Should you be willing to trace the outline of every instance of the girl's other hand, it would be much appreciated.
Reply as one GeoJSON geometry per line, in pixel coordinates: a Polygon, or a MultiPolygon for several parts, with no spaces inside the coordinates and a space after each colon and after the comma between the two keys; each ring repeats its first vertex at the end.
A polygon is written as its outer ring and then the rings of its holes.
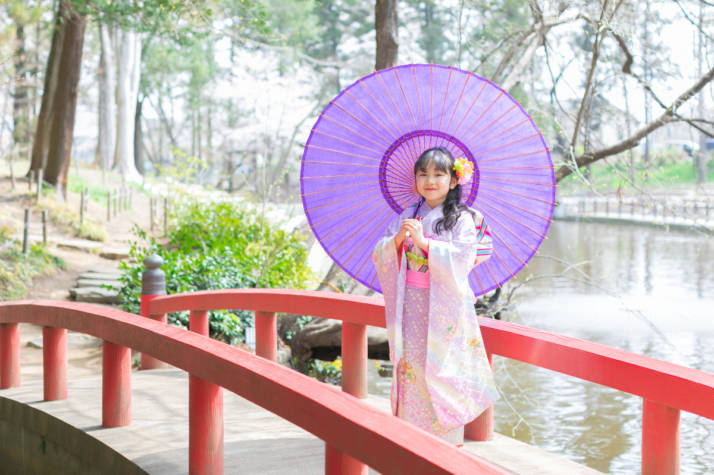
{"type": "Polygon", "coordinates": [[[395,246],[398,248],[402,245],[403,241],[407,238],[408,232],[408,231],[404,225],[404,221],[402,221],[402,223],[401,227],[399,231],[395,236],[394,240],[395,242],[395,246]]]}

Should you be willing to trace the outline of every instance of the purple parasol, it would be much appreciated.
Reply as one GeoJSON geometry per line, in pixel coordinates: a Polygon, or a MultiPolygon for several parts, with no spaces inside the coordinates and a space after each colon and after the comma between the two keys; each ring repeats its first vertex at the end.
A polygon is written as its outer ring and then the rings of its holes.
{"type": "Polygon", "coordinates": [[[549,151],[541,134],[532,119],[514,99],[496,85],[472,73],[451,67],[425,64],[412,64],[381,70],[359,80],[341,92],[324,110],[312,130],[303,155],[301,174],[301,191],[304,209],[313,232],[328,254],[350,275],[368,287],[381,291],[371,257],[372,250],[394,216],[419,199],[413,190],[413,165],[422,151],[435,146],[447,147],[455,157],[465,157],[474,164],[474,179],[463,187],[463,202],[481,212],[492,230],[494,255],[470,274],[469,281],[475,295],[486,293],[513,277],[531,258],[544,238],[551,220],[555,198],[555,178],[549,151]]]}

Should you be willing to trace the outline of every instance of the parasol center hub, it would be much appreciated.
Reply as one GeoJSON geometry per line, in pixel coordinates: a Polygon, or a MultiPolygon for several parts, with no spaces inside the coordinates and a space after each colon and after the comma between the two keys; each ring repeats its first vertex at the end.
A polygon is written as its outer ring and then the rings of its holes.
{"type": "Polygon", "coordinates": [[[416,202],[418,198],[414,186],[414,164],[423,152],[433,147],[443,147],[450,151],[454,158],[464,157],[472,163],[474,170],[472,181],[462,186],[462,197],[461,202],[467,206],[471,206],[474,202],[478,192],[479,176],[479,168],[473,155],[467,146],[457,138],[445,132],[434,130],[417,130],[405,134],[396,139],[385,151],[380,162],[379,173],[380,190],[385,200],[394,211],[399,214],[408,206],[416,202]]]}

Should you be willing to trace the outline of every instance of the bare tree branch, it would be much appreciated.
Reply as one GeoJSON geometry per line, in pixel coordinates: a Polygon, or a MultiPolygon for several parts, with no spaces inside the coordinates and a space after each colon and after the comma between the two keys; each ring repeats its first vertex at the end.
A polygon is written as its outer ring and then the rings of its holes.
{"type": "Polygon", "coordinates": [[[570,145],[570,148],[574,150],[576,145],[582,119],[588,100],[591,95],[591,92],[594,74],[598,63],[600,46],[608,29],[605,25],[605,19],[607,8],[609,1],[605,0],[601,10],[600,18],[595,25],[595,36],[593,43],[591,61],[586,80],[585,89],[582,98],[580,106],[577,113],[570,145]]]}
{"type": "MultiPolygon", "coordinates": [[[[714,79],[714,68],[712,68],[693,85],[679,96],[665,111],[661,116],[636,132],[631,136],[618,143],[606,148],[586,153],[574,158],[574,167],[583,167],[605,157],[626,151],[636,146],[640,140],[658,128],[668,123],[679,119],[677,115],[677,109],[683,104],[700,91],[706,85],[714,79]]],[[[572,173],[575,169],[565,165],[559,168],[555,175],[557,181],[561,180],[572,173]]]]}

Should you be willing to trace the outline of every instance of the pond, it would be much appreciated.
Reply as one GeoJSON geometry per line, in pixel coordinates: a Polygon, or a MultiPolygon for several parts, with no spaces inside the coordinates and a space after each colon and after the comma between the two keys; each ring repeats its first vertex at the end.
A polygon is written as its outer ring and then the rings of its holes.
{"type": "MultiPolygon", "coordinates": [[[[639,226],[555,221],[539,253],[518,276],[518,281],[528,283],[519,289],[514,314],[509,320],[532,327],[580,338],[705,371],[714,374],[714,239],[704,233],[675,231],[639,226]]],[[[525,364],[496,357],[494,363],[498,382],[505,396],[496,406],[496,430],[607,473],[640,473],[642,400],[638,397],[525,364]]],[[[714,473],[714,421],[682,411],[681,418],[681,473],[714,473]]]]}

